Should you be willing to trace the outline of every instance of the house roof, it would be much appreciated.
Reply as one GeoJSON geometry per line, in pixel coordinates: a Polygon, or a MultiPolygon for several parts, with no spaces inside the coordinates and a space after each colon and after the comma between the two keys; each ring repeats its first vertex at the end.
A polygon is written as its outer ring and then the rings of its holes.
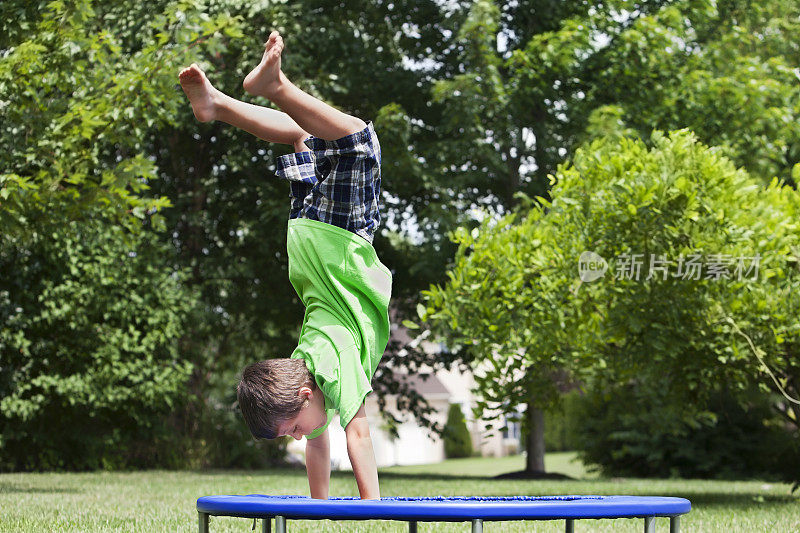
{"type": "Polygon", "coordinates": [[[399,381],[406,384],[422,396],[426,398],[434,397],[447,398],[451,396],[450,392],[434,374],[405,374],[395,373],[395,378],[399,381]]]}

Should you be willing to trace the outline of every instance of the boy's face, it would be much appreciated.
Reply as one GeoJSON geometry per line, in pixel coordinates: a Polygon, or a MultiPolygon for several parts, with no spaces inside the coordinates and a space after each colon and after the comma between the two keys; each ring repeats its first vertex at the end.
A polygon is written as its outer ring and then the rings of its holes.
{"type": "Polygon", "coordinates": [[[313,390],[305,386],[300,388],[298,395],[309,401],[294,418],[283,421],[278,427],[278,437],[288,435],[298,440],[310,434],[327,422],[327,415],[324,408],[324,399],[320,389],[313,390]]]}

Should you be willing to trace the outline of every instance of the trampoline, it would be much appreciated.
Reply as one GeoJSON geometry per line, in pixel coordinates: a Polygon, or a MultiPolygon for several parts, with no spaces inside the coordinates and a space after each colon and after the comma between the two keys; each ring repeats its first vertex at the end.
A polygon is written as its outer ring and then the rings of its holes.
{"type": "Polygon", "coordinates": [[[644,532],[654,533],[656,517],[669,517],[671,533],[678,533],[680,524],[680,516],[691,511],[691,503],[687,499],[671,497],[607,496],[547,496],[493,497],[398,497],[375,500],[362,500],[355,498],[335,498],[321,500],[300,496],[240,495],[219,495],[198,498],[196,506],[199,516],[199,533],[209,533],[209,515],[262,519],[263,533],[271,532],[271,524],[274,517],[276,533],[286,533],[287,519],[334,520],[392,520],[408,522],[410,533],[417,533],[417,522],[448,521],[472,522],[472,533],[482,533],[485,521],[538,520],[565,520],[567,533],[573,533],[575,520],[609,518],[644,518],[644,532]]]}

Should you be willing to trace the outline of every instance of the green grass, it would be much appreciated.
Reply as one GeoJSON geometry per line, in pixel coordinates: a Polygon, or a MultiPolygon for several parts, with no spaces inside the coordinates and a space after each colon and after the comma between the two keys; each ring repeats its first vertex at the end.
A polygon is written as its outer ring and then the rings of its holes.
{"type": "MultiPolygon", "coordinates": [[[[493,477],[500,474],[517,471],[524,469],[525,461],[524,456],[519,455],[499,458],[484,458],[480,457],[463,459],[454,459],[431,465],[419,465],[394,467],[383,469],[381,472],[401,474],[428,474],[448,476],[459,476],[464,475],[486,477],[493,477]]],[[[576,452],[547,453],[545,461],[545,469],[549,472],[565,474],[573,478],[584,479],[597,478],[596,474],[590,473],[578,459],[576,452]]]]}
{"type": "MultiPolygon", "coordinates": [[[[308,494],[304,470],[282,470],[254,472],[224,471],[200,472],[173,472],[4,474],[0,475],[0,532],[55,531],[197,531],[195,500],[201,495],[262,493],[281,494],[308,494]]],[[[682,520],[682,531],[717,532],[800,531],[800,495],[789,495],[789,484],[747,481],[661,480],[587,478],[564,481],[527,481],[490,479],[495,474],[521,469],[521,457],[452,460],[436,465],[388,468],[381,472],[381,488],[383,496],[614,494],[679,496],[692,500],[694,510],[682,520]]],[[[335,522],[289,521],[289,531],[407,531],[405,524],[397,522],[335,522]]],[[[641,532],[643,520],[594,520],[576,522],[576,531],[641,532]]],[[[486,532],[529,531],[554,532],[563,531],[563,522],[508,522],[485,524],[486,532]]],[[[573,475],[586,474],[571,454],[553,454],[548,457],[548,469],[573,475]]],[[[211,517],[211,532],[229,531],[249,532],[253,520],[211,517]]],[[[357,490],[351,474],[343,472],[332,475],[331,496],[354,496],[357,490]]],[[[470,531],[466,524],[420,524],[420,531],[470,531]]],[[[668,530],[666,518],[656,521],[658,531],[668,530]]]]}

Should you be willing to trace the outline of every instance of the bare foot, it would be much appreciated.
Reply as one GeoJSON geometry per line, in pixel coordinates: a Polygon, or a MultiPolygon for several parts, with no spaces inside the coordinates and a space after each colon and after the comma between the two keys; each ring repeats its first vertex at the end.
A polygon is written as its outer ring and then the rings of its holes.
{"type": "Polygon", "coordinates": [[[198,121],[203,122],[208,122],[216,119],[216,110],[217,112],[216,99],[218,90],[214,88],[198,65],[193,63],[191,66],[182,70],[179,75],[179,80],[182,88],[189,100],[194,114],[198,121]]]}
{"type": "Polygon", "coordinates": [[[252,95],[269,97],[277,91],[285,79],[281,70],[281,54],[284,47],[283,40],[278,31],[273,31],[270,35],[265,47],[265,51],[261,61],[246,77],[243,83],[243,88],[252,95]]]}

